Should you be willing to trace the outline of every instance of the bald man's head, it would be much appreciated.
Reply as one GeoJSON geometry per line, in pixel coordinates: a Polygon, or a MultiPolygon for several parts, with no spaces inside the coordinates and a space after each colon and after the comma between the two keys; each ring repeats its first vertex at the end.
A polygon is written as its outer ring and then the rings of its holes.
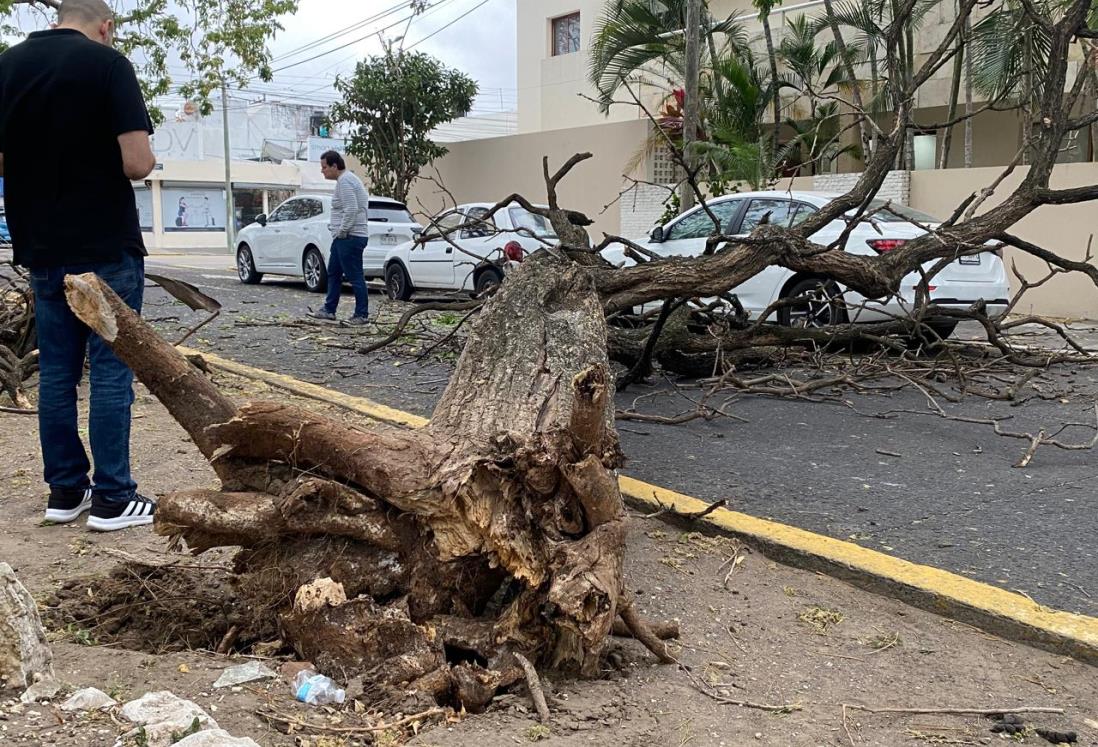
{"type": "Polygon", "coordinates": [[[108,4],[103,0],[63,0],[58,12],[58,18],[57,27],[75,29],[82,32],[94,41],[109,45],[113,43],[114,23],[113,19],[114,13],[108,4]]]}

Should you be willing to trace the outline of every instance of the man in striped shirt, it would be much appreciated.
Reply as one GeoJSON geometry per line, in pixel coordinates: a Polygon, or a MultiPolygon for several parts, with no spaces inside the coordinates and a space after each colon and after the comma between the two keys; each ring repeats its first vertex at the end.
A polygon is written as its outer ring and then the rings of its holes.
{"type": "Polygon", "coordinates": [[[364,325],[368,317],[368,295],[363,270],[363,256],[369,238],[368,213],[369,195],[361,180],[347,169],[344,158],[337,151],[328,151],[321,155],[321,170],[326,179],[336,181],[329,228],[333,239],[327,267],[327,294],[324,306],[308,315],[314,318],[334,321],[344,279],[351,284],[355,297],[355,309],[347,324],[364,325]]]}

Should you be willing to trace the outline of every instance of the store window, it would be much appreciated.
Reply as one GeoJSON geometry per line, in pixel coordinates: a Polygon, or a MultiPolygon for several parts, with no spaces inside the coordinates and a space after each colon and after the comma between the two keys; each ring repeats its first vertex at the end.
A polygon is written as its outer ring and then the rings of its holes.
{"type": "Polygon", "coordinates": [[[224,189],[211,186],[166,186],[161,189],[161,209],[165,232],[220,232],[225,230],[226,203],[224,189]]]}
{"type": "Polygon", "coordinates": [[[580,14],[579,12],[552,19],[552,55],[557,56],[571,54],[580,51],[580,14]]]}
{"type": "Polygon", "coordinates": [[[233,194],[236,227],[237,231],[248,225],[254,223],[258,215],[264,213],[264,189],[234,187],[233,194]]]}
{"type": "Polygon", "coordinates": [[[134,191],[135,199],[138,211],[140,229],[145,232],[150,232],[154,231],[152,190],[148,187],[134,185],[134,191]]]}

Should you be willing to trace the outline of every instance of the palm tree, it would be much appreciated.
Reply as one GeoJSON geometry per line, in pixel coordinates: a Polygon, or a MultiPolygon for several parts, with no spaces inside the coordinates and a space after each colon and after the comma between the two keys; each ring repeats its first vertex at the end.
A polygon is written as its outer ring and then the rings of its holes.
{"type": "MultiPolygon", "coordinates": [[[[871,87],[870,111],[875,115],[899,102],[884,103],[890,99],[895,88],[891,81],[904,85],[909,84],[915,71],[914,35],[930,12],[938,7],[939,0],[916,0],[911,12],[904,20],[903,33],[892,56],[884,53],[885,29],[892,24],[900,10],[898,0],[841,0],[835,4],[830,18],[816,19],[817,27],[827,27],[833,19],[838,25],[850,28],[860,33],[854,46],[869,63],[871,87]],[[897,63],[897,69],[890,69],[893,56],[897,63]],[[886,75],[881,76],[882,61],[886,75]]],[[[898,167],[912,167],[913,131],[908,127],[906,147],[898,154],[898,167]]]]}
{"type": "MultiPolygon", "coordinates": [[[[1029,18],[1024,5],[1017,0],[1008,0],[1002,5],[972,26],[970,38],[970,56],[973,68],[973,84],[976,90],[991,99],[1001,99],[1014,103],[1025,112],[1039,109],[1049,62],[1052,40],[1047,30],[1029,18]]],[[[1020,138],[1024,146],[1029,140],[1028,117],[1024,116],[1020,118],[1020,138]]],[[[1050,8],[1047,0],[1033,0],[1034,8],[1048,15],[1050,8]]]]}
{"type": "MultiPolygon", "coordinates": [[[[681,87],[685,69],[685,34],[686,0],[609,0],[595,28],[588,68],[588,78],[595,88],[600,109],[607,112],[624,81],[652,85],[663,92],[664,96],[681,87]]],[[[703,3],[702,22],[704,26],[702,52],[699,68],[704,71],[727,49],[738,50],[746,48],[747,36],[742,25],[731,18],[715,23],[709,13],[707,3],[703,3]]]]}
{"type": "Polygon", "coordinates": [[[852,66],[854,51],[848,49],[846,55],[852,59],[845,59],[837,42],[833,40],[821,46],[817,44],[816,37],[821,30],[820,24],[811,22],[803,14],[787,21],[787,32],[777,51],[777,56],[788,71],[780,86],[796,90],[808,103],[808,117],[800,120],[794,116],[786,119],[786,125],[793,130],[802,163],[807,165],[810,174],[815,174],[824,156],[837,157],[843,153],[861,151],[855,144],[838,148],[835,143],[840,138],[839,122],[839,105],[836,101],[822,102],[821,94],[836,90],[849,80],[847,70],[852,66]]]}
{"type": "MultiPolygon", "coordinates": [[[[781,4],[781,0],[752,0],[752,4],[759,12],[758,17],[763,28],[771,79],[776,81],[778,77],[777,58],[776,52],[773,42],[772,33],[769,21],[769,16],[773,9],[781,4]]],[[[780,109],[780,90],[775,86],[771,93],[773,109],[772,108],[773,123],[771,151],[777,152],[781,126],[780,109]]]]}

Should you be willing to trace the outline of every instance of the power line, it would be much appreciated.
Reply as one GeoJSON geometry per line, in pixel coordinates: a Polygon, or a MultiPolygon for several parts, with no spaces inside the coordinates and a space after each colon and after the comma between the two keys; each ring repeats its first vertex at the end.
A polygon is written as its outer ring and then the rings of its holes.
{"type": "MultiPolygon", "coordinates": [[[[351,41],[308,58],[282,66],[273,70],[272,73],[276,73],[303,64],[310,62],[359,43],[390,29],[400,25],[405,22],[415,17],[415,13],[410,15],[379,30],[355,39],[351,41]]],[[[433,7],[439,7],[453,0],[439,0],[433,7]]]]}
{"type": "Polygon", "coordinates": [[[483,0],[472,8],[430,34],[411,45],[405,49],[409,50],[413,49],[424,42],[468,16],[487,3],[491,0],[483,0]]]}
{"type": "Polygon", "coordinates": [[[388,9],[320,38],[272,58],[272,62],[277,62],[309,50],[359,29],[373,22],[393,14],[402,9],[412,7],[412,1],[404,0],[388,9]]]}

